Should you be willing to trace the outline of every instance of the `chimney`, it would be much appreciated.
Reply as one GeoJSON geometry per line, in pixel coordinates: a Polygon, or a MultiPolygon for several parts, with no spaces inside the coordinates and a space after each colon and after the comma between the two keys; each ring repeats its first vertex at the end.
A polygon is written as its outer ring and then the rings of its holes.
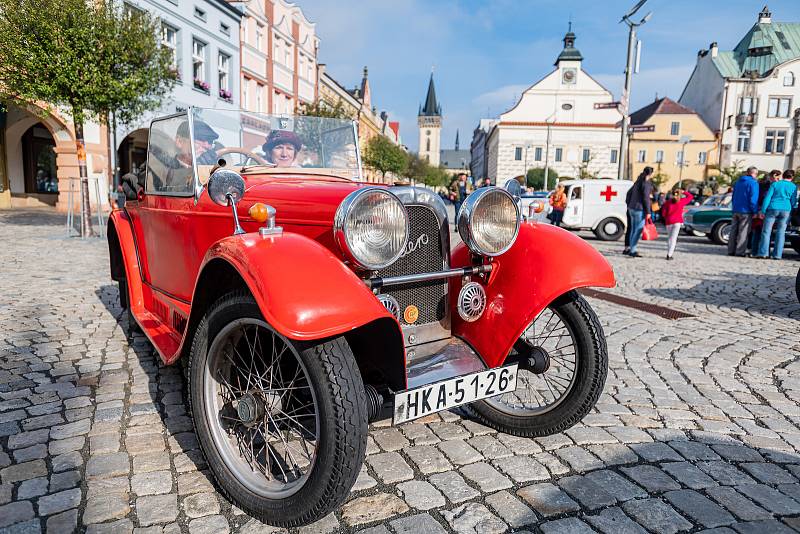
{"type": "Polygon", "coordinates": [[[718,43],[713,41],[710,45],[710,53],[712,58],[716,58],[718,55],[718,43]]]}
{"type": "Polygon", "coordinates": [[[766,4],[760,13],[759,12],[758,23],[761,24],[771,24],[771,12],[766,4]]]}

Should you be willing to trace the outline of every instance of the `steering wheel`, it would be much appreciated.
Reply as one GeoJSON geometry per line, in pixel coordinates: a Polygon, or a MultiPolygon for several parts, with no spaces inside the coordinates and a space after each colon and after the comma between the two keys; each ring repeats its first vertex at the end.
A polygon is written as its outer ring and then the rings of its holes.
{"type": "Polygon", "coordinates": [[[241,154],[254,161],[261,165],[270,166],[275,166],[263,158],[263,157],[256,154],[241,147],[227,147],[217,150],[217,156],[220,157],[230,154],[241,154]]]}

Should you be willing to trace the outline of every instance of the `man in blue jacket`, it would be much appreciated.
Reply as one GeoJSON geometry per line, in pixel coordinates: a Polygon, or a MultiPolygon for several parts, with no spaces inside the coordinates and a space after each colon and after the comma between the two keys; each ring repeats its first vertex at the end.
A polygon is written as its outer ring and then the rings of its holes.
{"type": "Polygon", "coordinates": [[[753,214],[758,213],[758,203],[759,187],[756,178],[758,172],[756,167],[749,167],[746,173],[737,180],[733,186],[732,203],[732,216],[731,231],[728,246],[728,256],[745,256],[753,214]]]}

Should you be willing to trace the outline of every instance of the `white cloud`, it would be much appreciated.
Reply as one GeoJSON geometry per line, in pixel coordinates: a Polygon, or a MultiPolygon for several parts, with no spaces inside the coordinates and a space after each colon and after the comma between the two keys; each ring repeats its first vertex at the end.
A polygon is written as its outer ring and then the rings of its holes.
{"type": "Polygon", "coordinates": [[[510,108],[520,96],[530,85],[524,84],[510,84],[481,94],[473,99],[473,104],[480,109],[486,108],[490,108],[492,114],[497,114],[510,108]]]}

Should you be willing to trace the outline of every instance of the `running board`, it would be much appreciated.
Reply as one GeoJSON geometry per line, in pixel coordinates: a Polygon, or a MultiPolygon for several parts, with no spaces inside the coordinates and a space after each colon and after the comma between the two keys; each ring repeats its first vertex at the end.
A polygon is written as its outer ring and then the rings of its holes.
{"type": "Polygon", "coordinates": [[[415,346],[407,350],[407,388],[410,389],[459,376],[485,370],[486,366],[478,354],[464,342],[456,337],[432,342],[415,346]]]}

